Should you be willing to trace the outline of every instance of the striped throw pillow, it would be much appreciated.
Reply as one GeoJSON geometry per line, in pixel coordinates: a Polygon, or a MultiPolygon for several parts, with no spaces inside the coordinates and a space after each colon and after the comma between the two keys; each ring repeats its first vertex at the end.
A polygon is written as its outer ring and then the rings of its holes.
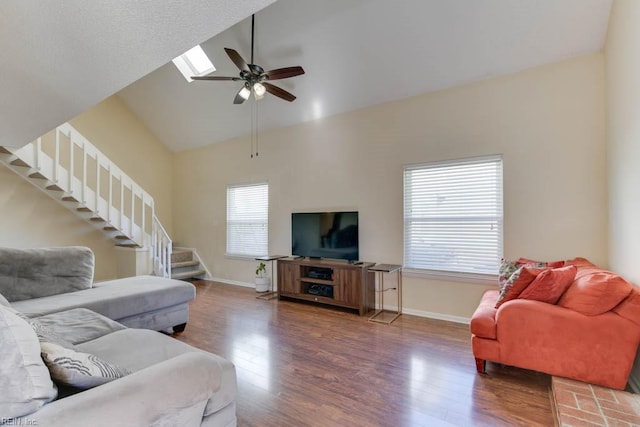
{"type": "Polygon", "coordinates": [[[41,342],[41,355],[50,372],[52,379],[56,382],[78,388],[85,389],[91,388],[128,375],[130,371],[108,362],[101,359],[97,356],[72,350],[50,342],[41,342]]]}

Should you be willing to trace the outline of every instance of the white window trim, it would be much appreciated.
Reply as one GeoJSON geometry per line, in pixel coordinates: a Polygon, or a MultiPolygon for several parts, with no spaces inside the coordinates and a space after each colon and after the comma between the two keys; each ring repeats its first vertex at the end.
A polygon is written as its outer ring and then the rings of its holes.
{"type": "MultiPolygon", "coordinates": [[[[498,277],[497,272],[495,274],[473,273],[458,271],[446,271],[406,267],[402,269],[405,276],[426,279],[459,282],[482,285],[486,285],[495,284],[498,277]]],[[[437,166],[459,165],[497,161],[502,162],[502,169],[504,169],[503,155],[490,155],[461,159],[456,159],[415,164],[407,164],[403,166],[403,263],[406,258],[406,247],[404,242],[406,229],[404,210],[405,199],[404,176],[405,172],[412,169],[419,169],[437,166]]],[[[504,179],[501,175],[502,186],[501,195],[502,199],[501,232],[499,253],[502,254],[504,247],[504,195],[503,191],[504,179]]]]}

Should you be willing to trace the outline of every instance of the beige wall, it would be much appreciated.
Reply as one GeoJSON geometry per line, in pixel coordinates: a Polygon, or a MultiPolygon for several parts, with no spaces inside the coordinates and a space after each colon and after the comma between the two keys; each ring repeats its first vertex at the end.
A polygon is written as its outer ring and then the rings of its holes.
{"type": "MultiPolygon", "coordinates": [[[[609,253],[611,268],[636,284],[640,284],[640,223],[637,219],[640,215],[640,169],[638,165],[640,158],[640,3],[636,0],[615,0],[612,9],[606,48],[606,87],[608,167],[609,189],[609,253]]],[[[629,381],[635,391],[640,393],[640,354],[637,358],[629,381]]]]}
{"type": "Polygon", "coordinates": [[[60,204],[3,165],[0,165],[0,230],[0,246],[20,248],[70,246],[87,246],[92,249],[96,257],[95,280],[104,280],[116,277],[116,267],[115,250],[112,242],[105,238],[101,232],[97,231],[88,223],[80,219],[60,204]]]}
{"type": "Polygon", "coordinates": [[[117,96],[112,96],[71,120],[70,123],[93,144],[154,198],[156,214],[166,229],[171,234],[173,224],[172,207],[172,154],[147,128],[128,108],[117,96]]]}
{"type": "MultiPolygon", "coordinates": [[[[402,167],[406,164],[493,154],[504,155],[505,256],[550,259],[584,256],[599,264],[607,264],[604,98],[604,55],[596,54],[508,76],[386,104],[261,134],[259,158],[249,159],[249,141],[246,137],[174,155],[174,210],[176,239],[186,246],[195,247],[214,276],[231,281],[252,283],[255,262],[225,258],[226,185],[268,180],[270,186],[270,253],[290,253],[290,213],[297,210],[359,210],[361,258],[368,261],[401,263],[403,250],[402,167]]],[[[403,303],[408,312],[457,319],[469,318],[487,285],[438,281],[406,276],[403,303]]]]}
{"type": "Polygon", "coordinates": [[[609,249],[611,268],[636,283],[640,284],[640,140],[640,3],[636,0],[615,0],[609,26],[606,55],[607,125],[609,192],[609,249]]]}
{"type": "MultiPolygon", "coordinates": [[[[96,255],[95,280],[112,279],[118,277],[118,259],[114,243],[45,194],[5,167],[0,165],[0,245],[11,247],[33,247],[79,245],[91,247],[96,255]]],[[[117,97],[111,97],[71,121],[76,128],[132,178],[154,197],[156,213],[170,233],[172,225],[172,155],[127,108],[117,97]]]]}

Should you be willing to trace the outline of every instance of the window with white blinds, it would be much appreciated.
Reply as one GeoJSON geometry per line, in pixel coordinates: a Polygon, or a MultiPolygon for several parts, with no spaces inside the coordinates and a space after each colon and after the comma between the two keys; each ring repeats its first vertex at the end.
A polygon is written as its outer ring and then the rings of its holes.
{"type": "Polygon", "coordinates": [[[409,166],[404,168],[404,267],[454,273],[497,274],[502,253],[503,237],[503,205],[502,160],[501,156],[486,157],[409,166]]]}
{"type": "Polygon", "coordinates": [[[263,256],[268,254],[268,183],[231,186],[227,187],[227,242],[226,251],[228,255],[253,256],[263,256]]]}

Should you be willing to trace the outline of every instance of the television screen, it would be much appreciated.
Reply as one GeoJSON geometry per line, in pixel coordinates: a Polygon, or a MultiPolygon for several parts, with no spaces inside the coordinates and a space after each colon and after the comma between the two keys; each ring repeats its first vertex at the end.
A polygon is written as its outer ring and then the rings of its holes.
{"type": "Polygon", "coordinates": [[[358,212],[327,212],[323,213],[292,213],[292,254],[296,256],[353,260],[359,260],[358,233],[358,212]]]}

